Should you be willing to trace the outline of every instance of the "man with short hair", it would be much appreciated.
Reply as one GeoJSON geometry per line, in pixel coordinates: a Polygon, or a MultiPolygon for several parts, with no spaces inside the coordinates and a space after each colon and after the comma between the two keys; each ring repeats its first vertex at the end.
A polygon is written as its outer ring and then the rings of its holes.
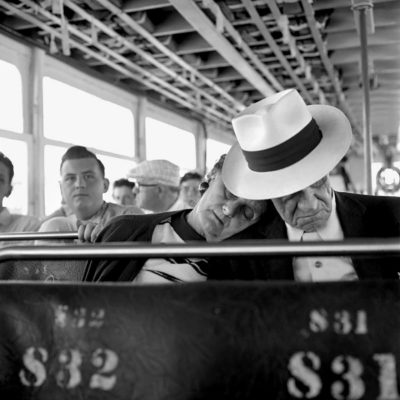
{"type": "MultiPolygon", "coordinates": [[[[328,175],[346,153],[352,141],[351,125],[346,116],[337,108],[326,105],[306,105],[296,90],[290,89],[273,95],[250,106],[237,116],[232,122],[238,142],[229,151],[223,169],[226,187],[235,195],[253,199],[271,199],[275,209],[264,229],[264,237],[268,239],[287,239],[291,241],[324,240],[341,240],[345,238],[387,238],[400,236],[400,198],[382,197],[336,192],[330,187],[328,175]]],[[[270,261],[268,267],[269,279],[294,279],[300,281],[321,281],[367,279],[397,279],[400,263],[398,258],[364,259],[337,256],[333,257],[301,257],[292,259],[282,258],[270,261]]]]}
{"type": "Polygon", "coordinates": [[[178,196],[179,198],[179,184],[180,180],[179,167],[170,161],[169,160],[147,160],[140,163],[135,167],[129,171],[128,176],[136,180],[139,191],[136,200],[139,207],[145,210],[158,213],[158,212],[173,211],[179,209],[178,196]]]}
{"type": "MultiPolygon", "coordinates": [[[[223,156],[212,170],[203,195],[193,210],[183,210],[172,212],[134,216],[124,216],[116,218],[106,226],[97,238],[96,242],[124,242],[183,243],[187,241],[218,242],[231,238],[252,237],[257,234],[258,227],[263,226],[262,219],[267,210],[267,202],[260,200],[255,201],[237,197],[227,190],[221,176],[221,170],[224,160],[223,156]]],[[[137,284],[177,282],[204,282],[214,270],[209,264],[209,260],[204,258],[192,257],[145,259],[141,258],[125,260],[121,259],[113,260],[91,260],[85,270],[84,281],[129,281],[137,284]]],[[[89,229],[87,235],[83,234],[82,239],[90,240],[92,236],[89,229]]],[[[92,223],[85,227],[90,228],[92,223]]]]}
{"type": "Polygon", "coordinates": [[[137,192],[135,183],[128,180],[128,179],[123,178],[116,180],[113,184],[113,189],[112,196],[115,203],[124,206],[136,205],[136,198],[137,192]]]}
{"type": "Polygon", "coordinates": [[[192,208],[196,205],[200,198],[199,186],[202,181],[202,176],[197,172],[190,171],[184,174],[180,180],[180,190],[179,201],[182,209],[187,208],[192,208]]]}
{"type": "MultiPolygon", "coordinates": [[[[61,176],[60,185],[62,196],[66,204],[73,213],[66,217],[56,217],[48,220],[43,223],[40,228],[39,232],[70,231],[77,231],[79,226],[91,222],[103,227],[112,218],[119,215],[128,214],[143,214],[142,210],[135,206],[125,207],[112,203],[105,202],[102,195],[107,192],[109,186],[109,182],[105,175],[105,169],[103,163],[98,159],[94,153],[82,146],[71,146],[62,157],[60,168],[60,172],[61,176]]],[[[62,280],[75,279],[77,274],[82,274],[82,267],[78,267],[66,269],[61,261],[57,263],[53,263],[47,268],[52,280],[62,280]]],[[[37,244],[43,244],[43,241],[38,241],[37,244]]]]}
{"type": "MultiPolygon", "coordinates": [[[[14,175],[14,166],[10,159],[0,152],[0,232],[6,233],[11,232],[26,232],[37,231],[40,225],[39,219],[35,217],[31,216],[10,213],[8,209],[2,205],[4,198],[9,197],[13,189],[12,182],[14,175]]],[[[6,243],[10,245],[10,242],[6,243]]]]}

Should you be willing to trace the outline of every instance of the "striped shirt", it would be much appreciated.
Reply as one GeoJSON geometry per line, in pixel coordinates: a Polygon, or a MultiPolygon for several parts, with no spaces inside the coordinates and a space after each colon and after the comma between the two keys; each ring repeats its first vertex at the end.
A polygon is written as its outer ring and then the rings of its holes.
{"type": "MultiPolygon", "coordinates": [[[[133,282],[136,284],[176,283],[189,282],[202,282],[207,280],[207,273],[205,272],[208,261],[203,258],[159,258],[155,259],[148,259],[133,282]]],[[[187,241],[199,240],[204,241],[205,239],[196,232],[187,222],[184,213],[178,218],[173,219],[169,218],[157,225],[153,233],[151,242],[156,244],[167,243],[184,243],[187,241]]]]}

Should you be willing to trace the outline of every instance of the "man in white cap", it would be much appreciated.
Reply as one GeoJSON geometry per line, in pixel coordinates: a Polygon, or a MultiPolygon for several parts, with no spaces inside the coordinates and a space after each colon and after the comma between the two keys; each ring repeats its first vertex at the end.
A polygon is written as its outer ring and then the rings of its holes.
{"type": "Polygon", "coordinates": [[[179,167],[173,163],[167,160],[147,160],[140,163],[127,174],[131,178],[136,179],[138,186],[139,192],[136,199],[137,204],[140,208],[154,212],[174,211],[178,209],[178,204],[180,177],[179,167]]]}
{"type": "MultiPolygon", "coordinates": [[[[228,189],[235,195],[251,199],[271,199],[276,211],[265,227],[264,236],[268,239],[288,239],[292,241],[320,241],[359,237],[384,238],[400,236],[400,199],[391,197],[378,197],[336,192],[330,187],[328,174],[340,161],[349,149],[352,138],[351,126],[346,116],[337,108],[326,105],[306,105],[297,90],[289,89],[273,95],[250,106],[237,116],[232,122],[238,143],[232,147],[227,156],[222,175],[228,189]]],[[[294,279],[300,281],[353,280],[360,279],[398,279],[399,259],[387,258],[380,260],[343,257],[300,257],[302,258],[270,260],[269,271],[271,279],[294,279]]]]}

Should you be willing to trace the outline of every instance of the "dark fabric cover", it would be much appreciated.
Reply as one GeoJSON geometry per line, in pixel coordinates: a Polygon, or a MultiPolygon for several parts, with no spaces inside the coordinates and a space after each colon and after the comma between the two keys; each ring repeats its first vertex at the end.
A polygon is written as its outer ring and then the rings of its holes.
{"type": "Polygon", "coordinates": [[[265,400],[311,398],[319,400],[336,398],[389,399],[396,389],[396,363],[400,358],[399,336],[400,326],[400,283],[391,281],[307,284],[267,282],[212,282],[182,285],[160,285],[134,286],[130,284],[72,284],[0,283],[0,399],[58,400],[69,399],[194,400],[265,400]],[[378,362],[377,357],[384,358],[386,363],[378,362]]]}

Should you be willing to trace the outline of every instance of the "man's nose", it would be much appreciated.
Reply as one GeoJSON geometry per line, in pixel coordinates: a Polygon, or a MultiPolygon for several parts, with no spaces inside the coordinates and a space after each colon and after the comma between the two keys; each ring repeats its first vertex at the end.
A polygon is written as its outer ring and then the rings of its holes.
{"type": "Polygon", "coordinates": [[[85,187],[86,185],[86,181],[84,177],[79,175],[76,178],[75,182],[75,186],[78,187],[85,187]]]}
{"type": "Polygon", "coordinates": [[[302,209],[303,210],[314,210],[318,208],[318,199],[316,198],[312,189],[308,187],[302,191],[297,204],[298,208],[302,209]]]}
{"type": "Polygon", "coordinates": [[[222,207],[222,211],[224,215],[230,218],[233,218],[237,212],[240,206],[240,202],[237,198],[236,200],[232,200],[226,201],[222,207]]]}

